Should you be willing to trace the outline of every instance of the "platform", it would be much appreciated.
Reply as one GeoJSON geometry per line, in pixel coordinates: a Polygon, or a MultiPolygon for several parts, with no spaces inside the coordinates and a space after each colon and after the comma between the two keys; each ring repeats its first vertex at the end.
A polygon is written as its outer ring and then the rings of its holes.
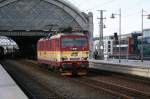
{"type": "Polygon", "coordinates": [[[0,66],[0,99],[28,99],[28,98],[24,93],[15,82],[9,75],[1,65],[0,66]]]}
{"type": "Polygon", "coordinates": [[[146,61],[142,62],[139,60],[131,60],[121,59],[121,62],[118,62],[120,61],[116,59],[102,60],[97,60],[91,59],[90,61],[89,59],[89,64],[90,68],[94,68],[97,69],[110,71],[114,72],[123,73],[135,75],[144,77],[149,78],[150,78],[150,61],[146,61]]]}

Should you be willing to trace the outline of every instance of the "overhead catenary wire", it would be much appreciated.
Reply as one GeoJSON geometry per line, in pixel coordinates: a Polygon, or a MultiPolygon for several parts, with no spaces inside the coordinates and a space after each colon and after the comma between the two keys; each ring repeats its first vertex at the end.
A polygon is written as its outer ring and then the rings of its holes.
{"type": "Polygon", "coordinates": [[[108,1],[107,1],[102,4],[101,5],[101,6],[104,5],[112,3],[117,0],[110,0],[108,1]]]}

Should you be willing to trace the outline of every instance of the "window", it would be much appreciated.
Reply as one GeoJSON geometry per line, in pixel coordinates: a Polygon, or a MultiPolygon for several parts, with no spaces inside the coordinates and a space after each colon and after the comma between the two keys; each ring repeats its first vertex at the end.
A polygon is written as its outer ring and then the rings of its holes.
{"type": "Polygon", "coordinates": [[[108,44],[111,44],[110,40],[109,42],[108,40],[108,44]]]}
{"type": "Polygon", "coordinates": [[[85,38],[66,38],[62,39],[62,46],[65,47],[71,47],[75,46],[79,47],[82,46],[86,46],[87,44],[87,39],[85,38]]]}
{"type": "Polygon", "coordinates": [[[70,47],[74,46],[74,45],[73,41],[74,43],[73,39],[68,39],[66,38],[62,40],[62,46],[65,47],[70,47]]]}
{"type": "Polygon", "coordinates": [[[111,45],[108,45],[108,48],[111,48],[111,45]]]}

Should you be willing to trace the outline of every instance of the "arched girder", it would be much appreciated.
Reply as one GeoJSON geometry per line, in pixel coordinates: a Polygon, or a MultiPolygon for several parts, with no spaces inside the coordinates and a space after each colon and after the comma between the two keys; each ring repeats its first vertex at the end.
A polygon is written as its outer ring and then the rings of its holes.
{"type": "Polygon", "coordinates": [[[16,1],[19,1],[17,0],[1,0],[0,3],[0,8],[5,6],[16,1]]]}
{"type": "MultiPolygon", "coordinates": [[[[82,13],[76,8],[74,6],[63,0],[42,0],[40,1],[45,1],[46,2],[54,5],[62,9],[76,21],[83,30],[88,30],[88,18],[83,15],[83,13],[82,13]]],[[[8,5],[18,1],[21,1],[19,0],[4,0],[0,2],[0,8],[1,8],[8,5]]]]}
{"type": "Polygon", "coordinates": [[[82,28],[82,29],[87,30],[88,21],[86,17],[85,19],[85,15],[84,17],[83,14],[76,8],[71,4],[70,4],[67,2],[63,0],[44,0],[51,3],[63,9],[64,10],[74,18],[79,24],[82,28]]]}

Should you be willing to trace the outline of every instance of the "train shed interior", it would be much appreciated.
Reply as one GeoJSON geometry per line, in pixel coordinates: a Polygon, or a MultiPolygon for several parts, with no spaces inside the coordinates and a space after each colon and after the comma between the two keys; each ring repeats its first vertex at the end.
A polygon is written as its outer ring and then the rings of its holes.
{"type": "Polygon", "coordinates": [[[39,38],[46,36],[49,33],[54,33],[51,31],[56,31],[70,27],[71,27],[73,31],[88,31],[90,37],[92,37],[93,29],[93,17],[92,13],[87,13],[89,14],[84,13],[79,10],[69,2],[65,0],[0,0],[0,36],[7,36],[13,39],[18,45],[20,49],[20,56],[27,57],[36,57],[36,44],[39,38]]]}

